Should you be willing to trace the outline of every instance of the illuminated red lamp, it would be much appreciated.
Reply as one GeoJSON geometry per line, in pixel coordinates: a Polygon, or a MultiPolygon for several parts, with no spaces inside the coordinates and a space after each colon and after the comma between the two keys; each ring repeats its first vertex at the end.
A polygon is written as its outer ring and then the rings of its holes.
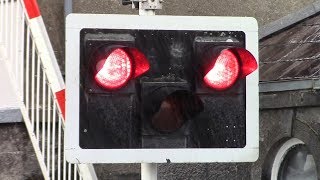
{"type": "Polygon", "coordinates": [[[211,61],[215,64],[210,67],[208,72],[205,75],[203,79],[206,85],[213,89],[221,91],[221,90],[225,90],[229,88],[234,85],[236,81],[240,78],[244,78],[255,70],[256,70],[258,66],[256,61],[253,55],[248,51],[242,48],[232,48],[230,49],[226,49],[222,50],[218,56],[211,61]]]}
{"type": "Polygon", "coordinates": [[[106,54],[101,54],[97,56],[97,62],[95,68],[95,73],[94,78],[97,84],[103,88],[110,90],[115,90],[119,89],[123,87],[132,79],[140,76],[149,70],[150,66],[148,61],[146,57],[139,50],[135,48],[114,48],[110,53],[106,54]]]}
{"type": "Polygon", "coordinates": [[[146,72],[150,69],[150,65],[149,62],[144,54],[137,49],[135,48],[128,48],[128,52],[130,53],[133,58],[135,69],[134,68],[134,73],[133,77],[136,78],[140,76],[146,72]]]}

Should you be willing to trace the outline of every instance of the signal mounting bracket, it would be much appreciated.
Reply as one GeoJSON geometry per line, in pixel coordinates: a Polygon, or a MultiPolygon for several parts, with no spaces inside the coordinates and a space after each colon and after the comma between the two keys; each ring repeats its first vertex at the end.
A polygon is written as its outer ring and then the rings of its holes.
{"type": "Polygon", "coordinates": [[[155,12],[153,11],[162,9],[162,6],[163,0],[122,0],[122,4],[125,5],[129,5],[131,4],[133,9],[139,9],[139,14],[141,15],[140,11],[150,11],[155,12]]]}
{"type": "MultiPolygon", "coordinates": [[[[163,0],[122,0],[122,4],[124,5],[128,5],[130,4],[132,5],[132,9],[136,9],[139,10],[139,15],[142,16],[151,16],[155,15],[155,10],[159,10],[163,8],[162,7],[163,0]]],[[[141,180],[157,180],[158,174],[157,168],[157,164],[155,163],[141,163],[141,180]]]]}

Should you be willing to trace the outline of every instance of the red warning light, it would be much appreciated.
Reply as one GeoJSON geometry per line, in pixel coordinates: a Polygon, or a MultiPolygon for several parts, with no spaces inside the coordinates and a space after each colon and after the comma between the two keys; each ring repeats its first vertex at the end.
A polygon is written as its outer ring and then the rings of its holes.
{"type": "Polygon", "coordinates": [[[213,89],[220,90],[225,90],[231,87],[239,78],[243,78],[255,71],[258,67],[256,60],[250,52],[245,49],[241,48],[231,48],[229,49],[225,49],[221,51],[218,57],[213,59],[214,64],[213,65],[206,74],[203,79],[206,85],[207,85],[213,89]]]}
{"type": "Polygon", "coordinates": [[[149,62],[144,54],[137,49],[135,48],[130,48],[128,49],[131,54],[132,55],[135,66],[134,74],[134,78],[141,76],[143,74],[149,70],[150,68],[149,62]]]}
{"type": "Polygon", "coordinates": [[[149,70],[150,66],[148,61],[145,55],[135,48],[114,48],[110,53],[104,54],[98,54],[95,69],[96,74],[95,74],[94,78],[98,85],[106,89],[111,90],[115,90],[120,88],[126,85],[131,78],[136,78],[140,76],[149,70]]]}
{"type": "Polygon", "coordinates": [[[241,48],[232,48],[234,49],[230,49],[238,55],[238,60],[240,61],[241,67],[241,71],[240,78],[243,78],[250,74],[258,68],[258,66],[257,62],[255,58],[248,50],[241,48]]]}
{"type": "Polygon", "coordinates": [[[132,76],[132,63],[131,59],[129,55],[126,51],[121,48],[115,48],[110,54],[104,55],[97,57],[100,59],[97,61],[96,68],[96,73],[94,77],[96,82],[101,86],[104,88],[112,90],[118,89],[124,86],[129,81],[131,76],[132,76]]]}
{"type": "Polygon", "coordinates": [[[204,77],[204,82],[210,87],[217,90],[224,90],[232,86],[236,81],[239,75],[240,67],[239,63],[236,56],[235,55],[231,50],[227,49],[224,49],[226,50],[221,51],[220,55],[217,57],[214,63],[213,67],[211,67],[207,74],[204,77]]]}

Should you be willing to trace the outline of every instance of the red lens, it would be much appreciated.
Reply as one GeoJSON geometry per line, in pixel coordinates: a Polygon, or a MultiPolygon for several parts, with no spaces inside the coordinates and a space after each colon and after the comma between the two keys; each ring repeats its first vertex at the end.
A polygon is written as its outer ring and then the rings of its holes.
{"type": "Polygon", "coordinates": [[[96,73],[94,77],[96,82],[101,86],[104,88],[112,90],[118,89],[122,87],[127,84],[127,83],[130,79],[132,75],[132,71],[133,71],[131,59],[129,55],[124,49],[120,48],[116,48],[106,55],[102,55],[98,56],[98,60],[96,66],[96,73]]]}
{"type": "Polygon", "coordinates": [[[213,59],[214,64],[210,69],[206,75],[204,77],[204,82],[210,87],[217,90],[223,90],[227,89],[233,85],[236,81],[239,75],[240,69],[239,61],[238,60],[234,53],[229,49],[224,49],[226,50],[221,51],[220,55],[214,60],[213,59]]]}
{"type": "Polygon", "coordinates": [[[129,52],[131,53],[135,66],[134,74],[134,78],[135,78],[143,74],[149,70],[150,68],[149,62],[144,54],[137,49],[135,48],[129,48],[129,52]]]}
{"type": "Polygon", "coordinates": [[[255,58],[250,52],[245,49],[241,48],[232,48],[234,49],[230,49],[237,54],[239,58],[238,58],[241,64],[241,71],[240,78],[243,78],[250,74],[258,68],[258,66],[257,62],[255,58]]]}

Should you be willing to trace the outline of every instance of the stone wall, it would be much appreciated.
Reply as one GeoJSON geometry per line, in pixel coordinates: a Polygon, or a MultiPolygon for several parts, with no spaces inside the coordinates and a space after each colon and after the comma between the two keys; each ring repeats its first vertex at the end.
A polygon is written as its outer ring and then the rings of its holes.
{"type": "Polygon", "coordinates": [[[0,124],[0,170],[0,180],[26,180],[28,179],[33,180],[43,179],[42,173],[38,164],[32,145],[27,132],[26,128],[23,123],[11,123],[9,124],[0,124]]]}

